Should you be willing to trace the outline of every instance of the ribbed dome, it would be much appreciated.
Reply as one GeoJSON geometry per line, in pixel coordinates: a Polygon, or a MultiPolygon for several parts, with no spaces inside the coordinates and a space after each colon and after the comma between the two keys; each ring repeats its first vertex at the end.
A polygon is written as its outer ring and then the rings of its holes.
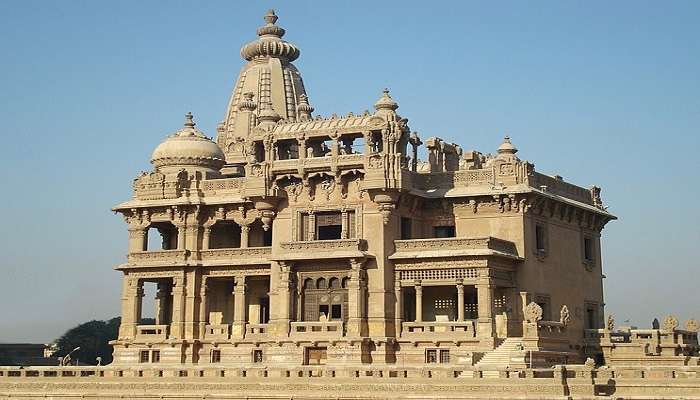
{"type": "Polygon", "coordinates": [[[243,46],[241,50],[241,55],[245,60],[250,61],[255,59],[271,57],[283,59],[291,62],[297,59],[300,55],[300,51],[296,46],[281,39],[285,33],[284,29],[275,25],[278,18],[275,14],[273,10],[269,10],[264,18],[267,24],[257,29],[257,33],[260,38],[243,46]]]}
{"type": "Polygon", "coordinates": [[[225,157],[222,151],[218,145],[208,138],[200,131],[196,129],[192,114],[188,113],[185,118],[184,127],[166,138],[154,151],[152,155],[151,162],[158,171],[165,173],[173,173],[185,168],[191,168],[214,172],[219,170],[223,165],[225,161],[225,157]]]}

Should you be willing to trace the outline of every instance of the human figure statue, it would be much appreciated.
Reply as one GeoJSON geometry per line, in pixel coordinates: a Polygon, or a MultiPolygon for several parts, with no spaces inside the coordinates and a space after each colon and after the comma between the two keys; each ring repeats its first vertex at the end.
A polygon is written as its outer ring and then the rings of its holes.
{"type": "Polygon", "coordinates": [[[656,330],[660,329],[660,323],[658,319],[659,318],[654,318],[654,320],[652,322],[652,329],[656,329],[656,330]]]}

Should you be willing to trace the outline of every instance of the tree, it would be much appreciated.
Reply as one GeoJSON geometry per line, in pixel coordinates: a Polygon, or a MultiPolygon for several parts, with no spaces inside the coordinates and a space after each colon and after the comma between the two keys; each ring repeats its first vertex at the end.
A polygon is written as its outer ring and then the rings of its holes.
{"type": "MultiPolygon", "coordinates": [[[[80,348],[71,355],[72,360],[77,360],[80,364],[93,365],[97,365],[97,357],[100,357],[103,365],[112,362],[112,348],[108,342],[114,340],[118,337],[118,332],[121,321],[121,317],[116,317],[105,321],[95,320],[84,323],[70,329],[56,341],[58,349],[55,355],[61,357],[65,356],[78,347],[80,348]]],[[[150,319],[144,319],[141,323],[148,324],[155,323],[150,319]]]]}

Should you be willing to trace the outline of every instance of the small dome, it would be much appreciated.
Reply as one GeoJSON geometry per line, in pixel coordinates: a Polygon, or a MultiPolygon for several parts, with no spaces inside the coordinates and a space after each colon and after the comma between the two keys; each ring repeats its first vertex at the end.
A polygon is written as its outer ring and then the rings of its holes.
{"type": "Polygon", "coordinates": [[[184,127],[166,138],[154,151],[150,162],[155,166],[157,170],[164,173],[177,172],[183,168],[194,167],[197,169],[212,171],[217,171],[225,164],[225,157],[220,147],[195,127],[192,114],[188,113],[185,118],[184,127]]]}
{"type": "Polygon", "coordinates": [[[517,153],[518,149],[511,143],[509,136],[505,136],[502,144],[498,147],[497,152],[500,154],[513,154],[517,153]]]}
{"type": "Polygon", "coordinates": [[[399,108],[397,102],[393,100],[389,93],[389,89],[384,89],[383,94],[380,98],[374,105],[374,107],[377,111],[384,110],[394,111],[399,108]]]}

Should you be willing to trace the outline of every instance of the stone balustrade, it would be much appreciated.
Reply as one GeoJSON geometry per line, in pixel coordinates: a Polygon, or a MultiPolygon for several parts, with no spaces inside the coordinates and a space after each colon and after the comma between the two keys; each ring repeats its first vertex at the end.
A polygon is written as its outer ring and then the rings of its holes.
{"type": "Polygon", "coordinates": [[[364,239],[338,239],[336,240],[321,240],[281,242],[279,247],[284,251],[282,256],[275,258],[281,260],[308,259],[343,258],[364,257],[367,244],[364,239]]]}
{"type": "Polygon", "coordinates": [[[230,338],[230,324],[212,324],[205,326],[205,339],[209,340],[216,339],[221,339],[225,340],[230,338]]]}
{"type": "Polygon", "coordinates": [[[313,322],[306,321],[302,322],[291,322],[291,328],[290,337],[321,337],[325,338],[330,337],[339,338],[344,336],[344,325],[343,321],[328,321],[324,322],[320,321],[313,322]]]}
{"type": "Polygon", "coordinates": [[[404,240],[394,240],[396,253],[390,258],[416,257],[436,255],[438,254],[429,252],[441,252],[445,251],[458,252],[466,254],[496,253],[510,257],[518,258],[518,254],[515,244],[512,242],[491,237],[478,237],[474,238],[462,237],[447,238],[414,239],[404,240]]]}
{"type": "Polygon", "coordinates": [[[233,259],[244,263],[266,261],[272,253],[272,247],[248,247],[246,248],[234,248],[214,249],[202,250],[198,252],[201,261],[206,264],[230,263],[233,259]]]}
{"type": "Polygon", "coordinates": [[[128,254],[128,264],[146,264],[150,265],[155,264],[171,265],[176,264],[184,264],[188,259],[191,253],[187,250],[161,250],[157,251],[144,251],[132,252],[128,254]]]}
{"type": "Polygon", "coordinates": [[[262,336],[267,335],[269,328],[269,324],[259,324],[247,323],[245,329],[245,337],[248,338],[255,336],[262,336]]]}
{"type": "Polygon", "coordinates": [[[169,325],[138,325],[135,339],[138,341],[161,341],[167,339],[168,335],[169,325]]]}
{"type": "Polygon", "coordinates": [[[401,338],[436,337],[447,337],[451,338],[458,337],[464,339],[476,337],[475,320],[466,320],[464,321],[418,322],[402,322],[401,338]]]}

